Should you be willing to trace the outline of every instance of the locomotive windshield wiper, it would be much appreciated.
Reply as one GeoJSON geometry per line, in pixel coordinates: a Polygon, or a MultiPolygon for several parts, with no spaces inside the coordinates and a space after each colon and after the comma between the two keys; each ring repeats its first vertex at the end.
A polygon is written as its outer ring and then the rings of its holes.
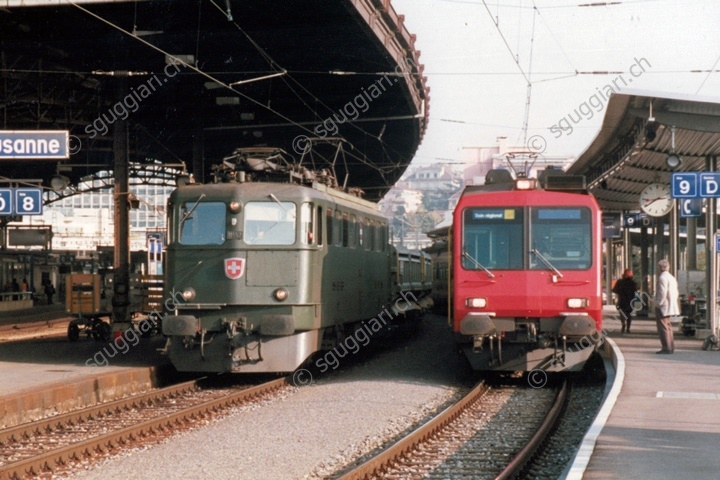
{"type": "Polygon", "coordinates": [[[535,254],[544,264],[556,274],[559,278],[563,277],[562,273],[554,266],[553,266],[551,262],[544,257],[538,250],[533,248],[531,251],[531,253],[535,254]]]}
{"type": "Polygon", "coordinates": [[[179,230],[181,230],[184,223],[190,216],[197,207],[202,199],[206,196],[204,192],[200,196],[190,209],[185,213],[179,223],[179,230]]]}
{"type": "Polygon", "coordinates": [[[495,276],[492,272],[481,264],[469,254],[465,251],[462,252],[463,257],[467,258],[469,260],[477,267],[483,270],[490,278],[494,278],[495,276]]]}
{"type": "Polygon", "coordinates": [[[287,212],[288,210],[279,200],[273,193],[269,194],[269,197],[277,203],[283,210],[283,211],[287,212]]]}

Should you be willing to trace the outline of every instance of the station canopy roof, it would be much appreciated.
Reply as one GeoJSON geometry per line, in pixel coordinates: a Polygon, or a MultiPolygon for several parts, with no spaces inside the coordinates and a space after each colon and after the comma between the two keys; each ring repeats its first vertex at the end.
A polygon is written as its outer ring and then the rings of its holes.
{"type": "Polygon", "coordinates": [[[707,170],[707,158],[720,155],[720,98],[713,99],[664,93],[628,91],[612,95],[608,102],[604,119],[600,131],[595,139],[567,171],[571,173],[586,175],[590,190],[604,211],[640,211],[639,200],[641,191],[651,183],[670,184],[672,172],[695,172],[707,170]],[[681,164],[675,169],[669,168],[666,158],[673,153],[681,157],[681,164]]]}
{"type": "MultiPolygon", "coordinates": [[[[60,169],[74,184],[85,176],[113,168],[113,127],[119,117],[127,119],[131,163],[185,164],[197,179],[209,181],[210,168],[239,147],[281,147],[298,160],[309,138],[342,137],[347,142],[334,162],[339,183],[365,190],[367,199],[376,200],[402,175],[420,143],[427,124],[429,92],[412,36],[388,0],[292,0],[269,2],[265,0],[181,1],[160,0],[126,1],[79,0],[74,2],[5,0],[0,5],[0,130],[69,130],[75,152],[67,162],[40,160],[2,161],[0,179],[42,179],[45,187],[60,169]]],[[[337,151],[333,143],[314,149],[315,162],[333,161],[337,151]]]]}

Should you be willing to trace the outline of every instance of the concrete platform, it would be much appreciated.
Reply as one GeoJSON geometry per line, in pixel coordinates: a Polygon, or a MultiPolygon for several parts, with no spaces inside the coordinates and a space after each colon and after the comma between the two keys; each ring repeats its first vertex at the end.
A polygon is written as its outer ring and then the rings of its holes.
{"type": "Polygon", "coordinates": [[[28,324],[33,324],[41,322],[46,322],[67,319],[69,322],[70,318],[65,311],[65,306],[59,303],[49,305],[39,305],[24,309],[9,311],[0,311],[0,330],[13,328],[22,327],[28,324]]]}
{"type": "Polygon", "coordinates": [[[619,349],[616,359],[618,367],[616,382],[608,397],[610,403],[600,413],[566,478],[591,480],[620,479],[720,479],[720,464],[717,459],[718,441],[720,437],[720,416],[716,413],[720,405],[720,352],[702,350],[702,340],[684,336],[679,330],[679,323],[675,329],[675,353],[671,355],[657,355],[660,345],[654,320],[632,320],[632,333],[620,335],[620,322],[608,317],[616,313],[613,307],[606,307],[605,325],[608,331],[609,344],[615,344],[619,349]]]}
{"type": "Polygon", "coordinates": [[[165,345],[165,338],[157,335],[150,338],[141,338],[135,335],[105,343],[82,337],[76,342],[69,342],[63,329],[61,334],[52,337],[4,342],[0,346],[0,426],[21,423],[82,406],[115,399],[119,397],[161,385],[166,375],[175,371],[166,357],[157,351],[165,345]]]}

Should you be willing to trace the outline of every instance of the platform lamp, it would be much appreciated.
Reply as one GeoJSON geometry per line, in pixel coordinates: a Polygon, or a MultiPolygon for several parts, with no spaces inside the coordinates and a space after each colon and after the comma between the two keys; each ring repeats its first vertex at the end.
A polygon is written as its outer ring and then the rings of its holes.
{"type": "Polygon", "coordinates": [[[53,191],[57,192],[62,191],[69,186],[70,181],[68,177],[61,175],[57,174],[52,177],[50,181],[50,185],[53,191]]]}
{"type": "Polygon", "coordinates": [[[135,195],[131,193],[128,197],[128,204],[130,209],[139,209],[141,201],[140,198],[135,195]]]}
{"type": "Polygon", "coordinates": [[[666,160],[666,164],[671,170],[675,170],[677,168],[681,165],[682,161],[681,157],[675,153],[675,126],[671,126],[671,153],[667,156],[666,160]]]}
{"type": "Polygon", "coordinates": [[[652,111],[652,101],[649,107],[649,116],[644,128],[645,137],[648,142],[651,142],[655,140],[657,135],[657,127],[655,123],[655,118],[652,111]]]}

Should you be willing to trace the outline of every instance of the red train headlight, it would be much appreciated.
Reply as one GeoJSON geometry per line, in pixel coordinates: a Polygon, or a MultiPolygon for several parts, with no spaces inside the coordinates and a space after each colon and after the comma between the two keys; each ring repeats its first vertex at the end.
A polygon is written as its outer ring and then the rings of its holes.
{"type": "Polygon", "coordinates": [[[481,298],[467,298],[466,301],[466,306],[469,308],[485,308],[487,305],[487,298],[483,298],[479,297],[481,298]]]}
{"type": "Polygon", "coordinates": [[[568,308],[576,308],[574,309],[583,308],[587,308],[589,305],[589,300],[586,298],[572,298],[568,299],[567,304],[568,308]]]}
{"type": "Polygon", "coordinates": [[[518,190],[536,190],[536,179],[521,178],[516,180],[515,188],[518,190]]]}

